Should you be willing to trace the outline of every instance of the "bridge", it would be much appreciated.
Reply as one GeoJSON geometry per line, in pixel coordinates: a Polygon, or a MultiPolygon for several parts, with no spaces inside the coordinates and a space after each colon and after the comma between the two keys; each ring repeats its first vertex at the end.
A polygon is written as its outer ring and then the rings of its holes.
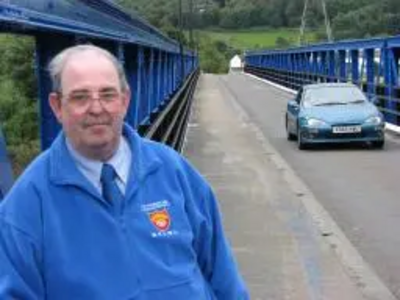
{"type": "MultiPolygon", "coordinates": [[[[400,239],[396,231],[400,224],[399,186],[400,170],[399,162],[400,140],[397,134],[399,123],[399,77],[400,37],[335,42],[280,50],[250,51],[245,53],[245,70],[226,75],[199,75],[197,55],[164,35],[139,17],[125,14],[112,2],[104,0],[42,0],[32,1],[15,0],[0,2],[0,31],[34,36],[36,41],[36,73],[38,80],[41,148],[46,150],[60,129],[47,104],[47,96],[51,86],[45,67],[54,54],[68,46],[83,43],[91,43],[104,47],[114,53],[123,64],[133,90],[127,121],[143,135],[165,143],[183,153],[210,181],[220,200],[227,232],[235,251],[241,269],[254,299],[400,299],[400,260],[399,253],[400,239]],[[378,105],[387,120],[387,145],[382,152],[357,147],[335,147],[303,152],[287,141],[284,128],[284,115],[286,103],[303,84],[314,82],[332,82],[351,81],[362,87],[370,98],[379,97],[378,105]]],[[[4,137],[0,134],[0,199],[8,192],[13,180],[4,137]]]]}

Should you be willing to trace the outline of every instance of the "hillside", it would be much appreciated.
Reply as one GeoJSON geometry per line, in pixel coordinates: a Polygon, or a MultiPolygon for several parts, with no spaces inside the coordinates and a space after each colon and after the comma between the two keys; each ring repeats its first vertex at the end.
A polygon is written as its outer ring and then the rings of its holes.
{"type": "MultiPolygon", "coordinates": [[[[250,29],[236,30],[204,30],[200,31],[201,35],[207,35],[210,39],[224,42],[230,47],[239,50],[254,49],[277,48],[296,45],[299,37],[299,29],[290,29],[282,28],[278,29],[264,28],[248,28],[250,29]]],[[[307,34],[305,39],[311,43],[316,40],[316,34],[312,32],[307,34]]]]}
{"type": "MultiPolygon", "coordinates": [[[[255,27],[286,28],[296,28],[300,26],[304,4],[304,0],[181,0],[183,15],[182,14],[183,25],[186,29],[190,27],[198,29],[218,28],[230,30],[241,30],[255,27]],[[192,14],[189,13],[190,2],[193,4],[192,14]]],[[[400,34],[400,9],[399,0],[325,0],[329,18],[332,25],[333,35],[336,39],[351,38],[360,38],[381,35],[393,35],[400,34]]],[[[114,0],[129,10],[136,10],[158,28],[176,27],[179,23],[179,11],[178,6],[179,0],[114,0]]],[[[321,0],[310,0],[306,16],[306,26],[310,31],[324,26],[324,21],[321,0]]]]}

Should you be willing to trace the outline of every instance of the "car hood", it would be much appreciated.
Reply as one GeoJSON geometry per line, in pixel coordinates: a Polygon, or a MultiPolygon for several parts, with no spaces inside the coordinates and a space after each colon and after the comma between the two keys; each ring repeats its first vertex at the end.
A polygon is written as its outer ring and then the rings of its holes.
{"type": "Polygon", "coordinates": [[[379,115],[379,111],[373,104],[369,103],[365,103],[363,104],[349,104],[345,105],[323,106],[316,106],[305,108],[303,108],[300,117],[316,118],[332,124],[337,123],[360,123],[364,122],[367,118],[375,115],[379,115]]]}

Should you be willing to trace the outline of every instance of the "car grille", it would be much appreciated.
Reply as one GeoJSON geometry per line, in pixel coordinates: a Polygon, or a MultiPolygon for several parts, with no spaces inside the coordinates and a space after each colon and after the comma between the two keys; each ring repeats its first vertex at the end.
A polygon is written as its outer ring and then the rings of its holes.
{"type": "Polygon", "coordinates": [[[365,135],[362,131],[361,133],[331,133],[327,134],[327,137],[330,138],[334,138],[338,139],[343,138],[343,139],[352,138],[361,138],[365,137],[365,135]]]}

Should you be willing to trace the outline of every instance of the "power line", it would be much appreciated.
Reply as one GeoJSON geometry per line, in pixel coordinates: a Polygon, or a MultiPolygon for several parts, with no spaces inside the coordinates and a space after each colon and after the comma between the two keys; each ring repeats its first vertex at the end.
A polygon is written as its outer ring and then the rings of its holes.
{"type": "Polygon", "coordinates": [[[329,18],[327,11],[325,0],[321,0],[323,9],[325,23],[325,27],[327,36],[329,42],[332,42],[333,40],[332,32],[330,23],[329,18]]]}
{"type": "MultiPolygon", "coordinates": [[[[333,36],[328,13],[326,5],[325,0],[320,0],[324,17],[324,23],[328,42],[332,42],[333,40],[333,36]]],[[[307,13],[308,8],[309,0],[305,0],[302,16],[298,43],[299,45],[303,45],[304,43],[304,38],[306,25],[307,13]]]]}
{"type": "Polygon", "coordinates": [[[303,44],[304,40],[304,35],[306,23],[306,14],[308,6],[308,0],[305,0],[304,9],[303,7],[303,12],[302,16],[301,21],[300,31],[298,44],[301,45],[303,44]]]}
{"type": "Polygon", "coordinates": [[[182,11],[182,0],[178,0],[178,10],[179,18],[178,16],[179,30],[179,40],[180,58],[180,70],[182,78],[184,77],[184,72],[185,68],[184,64],[183,47],[183,30],[182,11]]]}

